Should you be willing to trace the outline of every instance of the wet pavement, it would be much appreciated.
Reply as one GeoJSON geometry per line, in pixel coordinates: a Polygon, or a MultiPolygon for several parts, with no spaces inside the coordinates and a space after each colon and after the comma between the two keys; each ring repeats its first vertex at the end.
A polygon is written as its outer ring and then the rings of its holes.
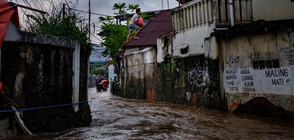
{"type": "Polygon", "coordinates": [[[196,139],[294,139],[294,125],[291,123],[279,120],[253,116],[243,116],[222,112],[215,110],[204,109],[179,105],[156,102],[150,102],[143,100],[138,100],[126,99],[111,95],[112,94],[106,92],[102,93],[97,93],[94,88],[89,90],[89,97],[92,113],[92,118],[93,120],[91,126],[66,130],[58,133],[42,134],[31,136],[23,136],[15,138],[17,139],[64,139],[68,140],[77,139],[132,139],[196,139]]]}

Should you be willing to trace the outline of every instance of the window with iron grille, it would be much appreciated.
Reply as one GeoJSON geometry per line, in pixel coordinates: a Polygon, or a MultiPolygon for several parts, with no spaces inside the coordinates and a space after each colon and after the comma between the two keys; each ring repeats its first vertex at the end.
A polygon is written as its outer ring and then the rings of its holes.
{"type": "Polygon", "coordinates": [[[253,60],[253,68],[256,69],[267,69],[274,68],[278,68],[280,67],[279,60],[277,59],[272,59],[268,60],[253,60]]]}

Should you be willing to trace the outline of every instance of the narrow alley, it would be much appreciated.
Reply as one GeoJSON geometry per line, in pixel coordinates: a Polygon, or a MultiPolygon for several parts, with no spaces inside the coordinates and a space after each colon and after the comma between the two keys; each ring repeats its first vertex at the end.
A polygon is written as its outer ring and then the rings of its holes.
{"type": "Polygon", "coordinates": [[[214,139],[294,139],[294,0],[144,0],[139,1],[95,0],[0,0],[0,139],[25,140],[55,139],[59,140],[142,139],[179,139],[183,140],[214,139]]]}
{"type": "Polygon", "coordinates": [[[294,136],[294,130],[293,125],[283,121],[255,116],[240,116],[215,110],[204,109],[171,104],[167,103],[151,102],[143,100],[137,100],[127,99],[111,95],[110,93],[97,93],[95,88],[89,89],[89,97],[93,119],[92,123],[89,127],[85,127],[66,130],[62,132],[56,133],[43,134],[32,136],[20,136],[12,139],[86,139],[253,139],[292,139],[294,136]]]}

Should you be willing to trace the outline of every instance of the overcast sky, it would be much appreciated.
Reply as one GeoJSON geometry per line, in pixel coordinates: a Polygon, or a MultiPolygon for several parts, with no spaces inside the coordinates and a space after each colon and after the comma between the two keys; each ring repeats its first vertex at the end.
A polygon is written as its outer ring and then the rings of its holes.
{"type": "MultiPolygon", "coordinates": [[[[115,3],[138,4],[139,4],[142,12],[146,11],[161,10],[162,8],[162,0],[91,0],[91,11],[95,13],[103,14],[108,15],[114,15],[113,13],[118,12],[111,9],[115,3]]],[[[75,8],[74,6],[73,8],[81,10],[88,11],[88,0],[67,0],[68,2],[70,1],[75,4],[75,8]]],[[[96,32],[99,32],[99,28],[98,17],[100,17],[96,15],[92,15],[92,23],[95,23],[96,27],[96,32]]],[[[169,0],[169,7],[170,9],[175,7],[179,5],[178,4],[176,0],[169,0]]],[[[95,35],[95,37],[91,37],[94,43],[100,44],[99,43],[99,37],[95,35]]],[[[52,2],[57,3],[61,1],[66,1],[64,0],[36,0],[39,1],[45,1],[49,3],[48,1],[52,2]]],[[[23,2],[24,0],[12,0],[12,1],[29,6],[27,4],[23,2]]],[[[164,9],[168,8],[167,4],[167,0],[163,0],[163,5],[164,9]]],[[[85,19],[88,19],[88,15],[85,13],[81,13],[80,15],[85,17],[85,19]]],[[[32,7],[40,9],[42,7],[34,7],[33,3],[30,3],[33,5],[29,5],[32,7]]],[[[26,1],[30,2],[32,0],[26,0],[26,1]]],[[[50,7],[45,5],[44,7],[50,7]]],[[[20,13],[21,15],[21,10],[20,13]]]]}
{"type": "MultiPolygon", "coordinates": [[[[92,4],[91,8],[93,12],[109,14],[111,15],[115,12],[112,9],[112,5],[113,7],[114,3],[118,3],[135,4],[140,4],[140,8],[142,9],[142,12],[147,11],[157,10],[161,10],[162,8],[162,1],[160,0],[91,0],[92,4]]],[[[87,1],[88,0],[79,0],[77,7],[83,9],[88,9],[88,3],[84,1],[87,1]]],[[[176,0],[169,0],[170,6],[170,8],[176,7],[178,5],[176,0]]],[[[167,9],[167,0],[164,0],[164,5],[163,3],[164,9],[167,9]]]]}
{"type": "MultiPolygon", "coordinates": [[[[139,4],[142,12],[146,11],[161,10],[162,8],[162,1],[160,0],[91,0],[91,11],[95,13],[97,13],[109,15],[115,15],[112,13],[118,12],[111,9],[115,3],[138,4],[139,4]]],[[[76,9],[88,10],[88,0],[79,0],[76,6],[76,9]]],[[[172,8],[173,8],[179,5],[178,4],[176,0],[169,0],[169,7],[172,8]]],[[[92,22],[96,23],[99,21],[97,20],[99,16],[95,15],[92,15],[92,22]]],[[[163,5],[164,9],[166,9],[168,8],[167,4],[167,0],[164,0],[163,5]]],[[[101,41],[97,40],[98,35],[97,37],[92,37],[92,39],[95,43],[99,43],[101,41]]],[[[98,24],[97,24],[98,26],[100,25],[98,24]]]]}

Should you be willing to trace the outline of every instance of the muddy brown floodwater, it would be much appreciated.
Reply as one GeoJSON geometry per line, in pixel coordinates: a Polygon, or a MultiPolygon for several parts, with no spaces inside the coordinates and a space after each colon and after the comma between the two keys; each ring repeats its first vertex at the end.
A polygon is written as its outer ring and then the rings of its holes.
{"type": "Polygon", "coordinates": [[[66,139],[70,140],[75,139],[87,139],[91,140],[100,139],[185,139],[266,139],[294,139],[294,125],[291,123],[279,120],[272,119],[253,116],[239,116],[229,113],[222,112],[215,110],[204,109],[157,102],[150,102],[143,100],[136,100],[126,99],[111,95],[110,93],[97,93],[94,88],[89,90],[89,97],[92,113],[93,120],[91,126],[66,130],[62,132],[45,134],[40,134],[33,136],[20,136],[13,139],[66,139]]]}

